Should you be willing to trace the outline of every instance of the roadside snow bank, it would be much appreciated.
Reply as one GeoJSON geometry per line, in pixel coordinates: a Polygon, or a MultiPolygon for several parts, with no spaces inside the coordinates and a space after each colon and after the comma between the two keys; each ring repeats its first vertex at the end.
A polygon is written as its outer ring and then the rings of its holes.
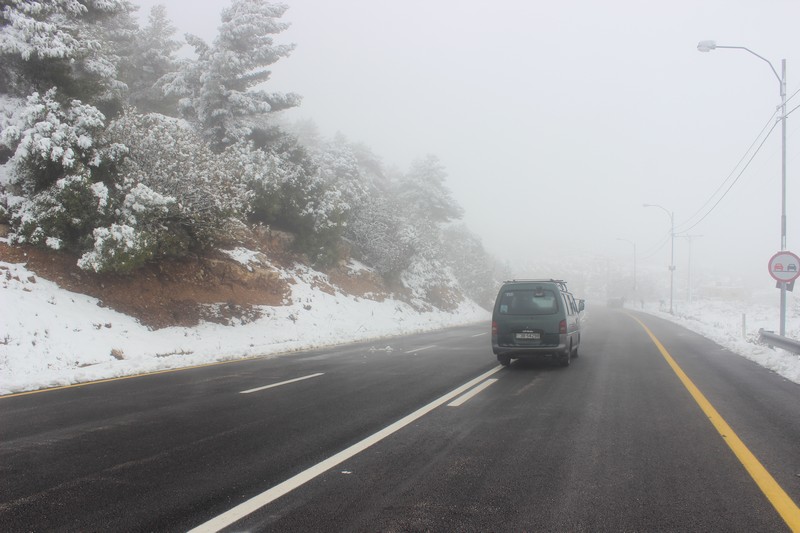
{"type": "Polygon", "coordinates": [[[302,269],[284,274],[293,277],[292,305],[275,307],[262,306],[263,318],[245,325],[227,326],[207,323],[191,328],[174,327],[153,331],[141,325],[133,318],[99,306],[97,299],[60,289],[56,284],[37,277],[22,265],[0,262],[0,299],[4,308],[0,318],[0,394],[5,394],[248,357],[264,356],[336,344],[394,336],[489,320],[489,313],[472,302],[464,302],[454,313],[438,312],[419,313],[403,302],[389,300],[378,302],[338,293],[333,295],[314,289],[310,284],[314,281],[302,269]]]}

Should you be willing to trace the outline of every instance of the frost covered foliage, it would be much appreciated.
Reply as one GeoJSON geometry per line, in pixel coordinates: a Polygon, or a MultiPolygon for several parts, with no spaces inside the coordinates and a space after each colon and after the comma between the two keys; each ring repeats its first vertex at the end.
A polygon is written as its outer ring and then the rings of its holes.
{"type": "Polygon", "coordinates": [[[261,169],[248,146],[236,145],[219,154],[213,153],[205,142],[182,121],[156,114],[142,115],[129,112],[110,124],[106,134],[111,141],[126,144],[129,154],[118,167],[116,219],[112,224],[93,230],[94,245],[81,259],[80,267],[100,271],[129,271],[150,260],[171,256],[178,256],[213,245],[224,231],[229,220],[243,217],[248,209],[249,194],[246,185],[261,169]]]}
{"type": "Polygon", "coordinates": [[[36,93],[29,97],[26,106],[21,108],[10,125],[3,129],[1,143],[15,151],[10,163],[12,169],[8,188],[22,197],[9,207],[13,242],[79,250],[86,245],[86,237],[96,225],[103,223],[110,215],[107,202],[96,199],[98,183],[108,178],[113,168],[125,154],[125,146],[102,141],[104,116],[95,108],[76,100],[63,104],[56,100],[56,91],[52,90],[41,96],[36,93]]]}
{"type": "MultiPolygon", "coordinates": [[[[170,210],[175,204],[175,199],[161,195],[139,182],[125,194],[124,199],[116,212],[119,222],[113,222],[107,226],[94,228],[92,232],[93,242],[92,247],[78,260],[78,266],[83,269],[98,272],[110,271],[120,273],[130,272],[151,260],[166,249],[165,240],[174,244],[175,236],[169,233],[169,227],[166,222],[170,210]]],[[[99,191],[98,198],[102,198],[107,191],[99,191]]]]}
{"type": "Polygon", "coordinates": [[[13,162],[15,174],[12,184],[17,186],[22,193],[30,197],[49,188],[58,180],[70,174],[93,175],[95,182],[99,180],[98,174],[117,161],[125,152],[124,146],[96,142],[96,138],[103,133],[105,116],[94,107],[75,100],[65,103],[58,102],[55,88],[42,95],[34,93],[27,100],[27,105],[18,111],[13,124],[5,128],[0,135],[0,144],[14,151],[13,162]]]}
{"type": "Polygon", "coordinates": [[[446,262],[450,267],[461,288],[467,296],[479,304],[487,308],[491,308],[499,286],[497,282],[500,275],[495,260],[485,250],[479,238],[473,234],[462,224],[454,224],[443,229],[442,236],[442,252],[446,262]]]}
{"type": "MultiPolygon", "coordinates": [[[[20,127],[19,120],[20,110],[25,104],[25,99],[17,97],[11,97],[7,95],[0,94],[0,165],[5,164],[14,153],[15,147],[6,145],[3,141],[3,134],[9,127],[14,127],[19,131],[20,127]]],[[[2,190],[5,180],[0,180],[0,193],[2,190]]]]}
{"type": "Polygon", "coordinates": [[[362,176],[358,159],[350,146],[342,139],[336,139],[315,154],[314,161],[318,168],[320,177],[330,188],[338,191],[342,202],[340,208],[346,211],[350,211],[367,200],[367,184],[362,176]]]}
{"type": "Polygon", "coordinates": [[[421,159],[416,160],[402,180],[397,184],[396,195],[402,207],[412,219],[430,222],[439,223],[461,218],[463,210],[452,197],[445,184],[447,173],[436,156],[429,155],[421,159]]]}
{"type": "Polygon", "coordinates": [[[126,0],[51,0],[45,1],[7,0],[1,3],[0,18],[0,92],[24,97],[32,90],[42,92],[56,86],[66,96],[97,104],[119,101],[125,86],[118,81],[116,67],[126,41],[132,35],[134,6],[126,0]]]}
{"type": "Polygon", "coordinates": [[[399,213],[397,208],[388,199],[376,195],[354,213],[346,231],[347,238],[352,242],[360,260],[387,278],[395,278],[410,265],[418,237],[416,232],[399,213]]]}
{"type": "Polygon", "coordinates": [[[151,10],[147,25],[138,32],[130,48],[130,53],[122,62],[119,68],[121,80],[125,82],[128,88],[128,102],[142,112],[157,112],[169,115],[177,115],[177,98],[165,96],[160,82],[164,76],[177,70],[178,62],[175,55],[183,43],[173,38],[177,30],[167,18],[166,9],[163,5],[156,5],[151,10]]]}
{"type": "Polygon", "coordinates": [[[254,177],[250,183],[253,193],[251,219],[295,233],[295,248],[308,256],[316,266],[330,266],[341,258],[340,238],[346,223],[347,207],[342,198],[342,194],[322,177],[318,168],[303,148],[296,146],[288,151],[264,153],[262,172],[254,177]]]}
{"type": "Polygon", "coordinates": [[[420,307],[427,307],[427,303],[433,303],[441,309],[453,309],[459,302],[460,287],[454,275],[447,265],[440,261],[420,255],[417,255],[411,258],[409,266],[402,272],[401,279],[404,285],[411,290],[412,296],[420,307]]]}
{"type": "MultiPolygon", "coordinates": [[[[387,180],[376,158],[362,147],[353,152],[358,160],[362,176],[368,176],[368,201],[357,204],[353,211],[346,235],[360,254],[360,259],[387,277],[396,277],[415,263],[428,265],[447,264],[443,251],[442,225],[451,219],[461,217],[461,209],[452,198],[444,182],[446,174],[438,159],[432,156],[416,161],[408,172],[393,181],[387,180]]],[[[432,284],[439,284],[440,280],[434,280],[432,284]]]]}
{"type": "Polygon", "coordinates": [[[215,149],[220,150],[225,147],[248,138],[253,130],[253,117],[299,105],[300,99],[298,95],[270,93],[252,88],[267,81],[272,73],[266,68],[290,54],[295,45],[276,45],[272,36],[285,30],[289,25],[279,20],[289,7],[281,4],[273,4],[263,0],[233,0],[231,7],[222,11],[219,33],[211,46],[197,36],[187,35],[187,42],[194,47],[197,59],[184,61],[177,72],[165,77],[165,90],[180,97],[179,107],[184,117],[198,125],[215,149]]]}
{"type": "Polygon", "coordinates": [[[59,249],[65,248],[76,251],[89,245],[88,237],[94,228],[108,220],[112,215],[104,196],[105,192],[103,183],[92,183],[89,177],[84,175],[70,175],[58,180],[54,185],[10,207],[12,232],[10,236],[12,243],[25,243],[59,249]]]}

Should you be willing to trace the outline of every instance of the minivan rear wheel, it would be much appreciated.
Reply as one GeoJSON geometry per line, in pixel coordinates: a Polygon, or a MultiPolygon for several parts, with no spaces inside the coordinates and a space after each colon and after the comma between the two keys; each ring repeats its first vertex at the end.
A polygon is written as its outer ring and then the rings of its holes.
{"type": "Polygon", "coordinates": [[[566,367],[570,366],[571,362],[572,354],[572,346],[570,345],[569,349],[565,351],[561,358],[561,366],[566,367]]]}
{"type": "Polygon", "coordinates": [[[511,361],[511,360],[510,356],[506,355],[498,355],[497,358],[499,363],[503,366],[509,366],[511,361]]]}

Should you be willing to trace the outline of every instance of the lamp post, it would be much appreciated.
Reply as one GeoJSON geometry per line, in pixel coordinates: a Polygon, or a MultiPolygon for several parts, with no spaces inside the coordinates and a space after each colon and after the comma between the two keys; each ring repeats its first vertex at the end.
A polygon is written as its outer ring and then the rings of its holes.
{"type": "MultiPolygon", "coordinates": [[[[786,234],[787,223],[786,210],[786,59],[782,59],[780,76],[770,61],[749,49],[741,46],[725,46],[717,45],[715,41],[700,41],[697,46],[699,52],[708,52],[718,48],[743,50],[753,55],[767,63],[779,82],[781,100],[780,111],[780,117],[782,129],[781,182],[781,236],[780,251],[786,250],[787,239],[786,234]]],[[[786,282],[779,282],[780,288],[780,335],[785,335],[786,310],[786,282]]]]}
{"type": "Polygon", "coordinates": [[[643,204],[643,207],[656,207],[664,211],[669,216],[671,227],[670,231],[671,243],[671,250],[669,270],[670,270],[670,314],[674,314],[673,310],[674,288],[674,274],[675,270],[674,259],[674,240],[675,236],[674,227],[674,213],[659,205],[655,204],[643,204]]]}
{"type": "Polygon", "coordinates": [[[637,290],[637,260],[636,243],[630,240],[622,238],[617,238],[618,241],[622,241],[627,242],[633,245],[633,290],[635,294],[637,290]]]}

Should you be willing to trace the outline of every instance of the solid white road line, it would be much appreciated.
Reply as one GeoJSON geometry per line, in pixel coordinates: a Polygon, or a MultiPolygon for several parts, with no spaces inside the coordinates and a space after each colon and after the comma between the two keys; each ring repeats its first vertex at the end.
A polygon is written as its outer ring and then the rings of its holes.
{"type": "Polygon", "coordinates": [[[247,394],[264,390],[288,384],[312,378],[324,375],[324,373],[317,373],[314,374],[286,381],[265,386],[247,390],[243,391],[240,391],[240,394],[247,394]]]}
{"type": "Polygon", "coordinates": [[[478,337],[483,336],[489,334],[486,332],[482,332],[484,333],[475,334],[477,335],[473,335],[470,337],[478,337]]]}
{"type": "Polygon", "coordinates": [[[434,401],[348,448],[270,489],[242,503],[226,512],[191,530],[190,533],[197,533],[216,532],[232,524],[282,496],[299,487],[330,469],[349,459],[422,417],[438,407],[445,404],[504,368],[503,366],[498,366],[457,388],[434,401]]]}
{"type": "Polygon", "coordinates": [[[425,350],[430,349],[435,347],[435,345],[432,345],[428,346],[419,348],[409,351],[405,352],[406,354],[410,354],[425,350]]]}
{"type": "Polygon", "coordinates": [[[447,405],[450,407],[457,407],[461,405],[485,389],[492,384],[498,380],[494,378],[485,381],[468,392],[459,398],[447,405]]]}

